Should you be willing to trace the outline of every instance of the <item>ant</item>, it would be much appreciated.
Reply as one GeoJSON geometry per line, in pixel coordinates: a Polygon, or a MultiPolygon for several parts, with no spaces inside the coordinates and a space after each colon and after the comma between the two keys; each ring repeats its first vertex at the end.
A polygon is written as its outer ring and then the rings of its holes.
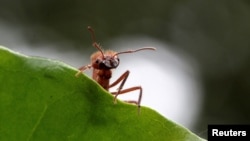
{"type": "Polygon", "coordinates": [[[112,69],[114,69],[118,67],[120,61],[118,57],[118,55],[126,53],[132,53],[143,50],[155,50],[155,48],[149,47],[140,48],[135,50],[130,50],[121,52],[117,52],[110,50],[108,50],[104,52],[99,44],[97,44],[95,37],[94,31],[89,25],[87,28],[90,32],[93,43],[92,42],[93,47],[97,48],[99,50],[98,51],[92,54],[90,58],[91,60],[91,64],[84,66],[80,67],[78,72],[75,75],[76,77],[80,75],[81,73],[87,69],[93,68],[93,71],[92,78],[102,86],[105,90],[109,91],[109,87],[110,88],[116,85],[121,82],[120,86],[118,87],[117,92],[112,92],[110,93],[114,95],[114,102],[116,105],[117,97],[118,95],[126,93],[133,91],[138,90],[140,91],[138,99],[138,101],[132,100],[128,100],[124,102],[131,103],[138,105],[138,113],[140,113],[140,105],[142,97],[142,88],[141,86],[137,86],[125,89],[122,89],[128,77],[130,72],[128,70],[119,77],[116,81],[111,84],[110,83],[110,79],[112,76],[112,69]]]}

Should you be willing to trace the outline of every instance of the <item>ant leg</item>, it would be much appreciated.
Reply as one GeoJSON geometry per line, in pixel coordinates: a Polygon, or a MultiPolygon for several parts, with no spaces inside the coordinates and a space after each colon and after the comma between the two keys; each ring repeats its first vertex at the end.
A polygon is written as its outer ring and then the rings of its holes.
{"type": "Polygon", "coordinates": [[[119,94],[123,94],[128,92],[136,90],[140,90],[138,101],[130,100],[124,102],[133,103],[137,105],[138,105],[138,114],[140,111],[140,104],[142,96],[142,90],[141,86],[134,87],[122,90],[123,87],[129,75],[129,71],[128,70],[120,76],[116,81],[112,83],[109,87],[110,88],[116,85],[120,82],[122,81],[122,82],[119,87],[117,92],[110,92],[114,95],[115,95],[114,99],[114,103],[116,103],[117,97],[119,94]]]}
{"type": "Polygon", "coordinates": [[[132,91],[139,90],[140,90],[139,97],[138,96],[138,101],[132,100],[128,100],[124,102],[133,103],[137,105],[138,105],[138,115],[140,112],[140,106],[142,95],[142,87],[140,86],[135,86],[137,87],[133,87],[126,89],[122,90],[119,92],[112,92],[112,94],[116,95],[116,96],[120,94],[124,94],[132,91]]]}
{"type": "Polygon", "coordinates": [[[117,80],[110,85],[109,84],[109,88],[110,88],[116,85],[120,82],[122,81],[122,82],[119,87],[118,90],[117,94],[115,94],[115,98],[114,101],[115,101],[120,92],[124,85],[129,75],[129,71],[128,70],[120,76],[117,80]]]}
{"type": "Polygon", "coordinates": [[[87,69],[89,69],[93,66],[91,65],[85,65],[87,66],[83,66],[79,68],[79,70],[75,75],[75,77],[78,77],[81,73],[87,69]]]}

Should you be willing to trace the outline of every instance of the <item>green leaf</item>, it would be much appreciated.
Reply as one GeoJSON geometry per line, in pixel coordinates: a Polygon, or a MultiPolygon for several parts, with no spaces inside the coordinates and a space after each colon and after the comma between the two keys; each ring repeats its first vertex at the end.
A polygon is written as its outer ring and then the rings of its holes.
{"type": "Polygon", "coordinates": [[[35,57],[28,57],[12,51],[4,47],[0,47],[0,138],[1,141],[53,141],[58,140],[58,141],[109,140],[131,140],[140,141],[148,140],[189,141],[199,141],[204,140],[194,134],[185,128],[165,118],[150,108],[142,107],[140,115],[137,112],[137,106],[118,101],[118,104],[113,104],[113,96],[93,81],[84,75],[77,78],[75,76],[77,69],[63,63],[57,61],[35,57]]]}

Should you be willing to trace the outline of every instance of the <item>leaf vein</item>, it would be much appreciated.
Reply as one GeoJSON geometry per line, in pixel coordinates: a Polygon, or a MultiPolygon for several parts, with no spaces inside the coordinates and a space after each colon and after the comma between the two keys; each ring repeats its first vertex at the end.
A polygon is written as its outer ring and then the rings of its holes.
{"type": "Polygon", "coordinates": [[[43,110],[43,111],[40,116],[36,123],[32,129],[31,132],[28,137],[27,141],[31,141],[29,140],[33,137],[32,136],[36,130],[38,126],[43,118],[46,112],[48,107],[47,104],[46,104],[43,110]]]}

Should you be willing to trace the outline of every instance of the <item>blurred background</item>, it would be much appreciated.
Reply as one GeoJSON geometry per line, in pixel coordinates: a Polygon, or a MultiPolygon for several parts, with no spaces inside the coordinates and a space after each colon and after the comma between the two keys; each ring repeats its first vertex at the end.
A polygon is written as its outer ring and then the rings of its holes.
{"type": "MultiPolygon", "coordinates": [[[[109,0],[105,1],[89,0],[14,0],[10,1],[0,0],[0,44],[14,50],[28,55],[37,56],[60,60],[76,68],[90,63],[89,56],[97,50],[92,45],[92,41],[86,28],[89,24],[95,30],[97,41],[105,49],[111,49],[118,52],[143,47],[156,47],[157,51],[143,51],[131,54],[120,54],[121,65],[114,71],[112,81],[126,71],[130,69],[131,73],[124,87],[139,85],[143,86],[143,94],[142,105],[150,107],[170,119],[188,128],[200,136],[206,138],[207,124],[250,124],[250,118],[250,39],[250,2],[246,0],[161,0],[149,0],[137,1],[131,0],[121,1],[109,0]]],[[[122,99],[135,99],[139,96],[137,92],[119,97],[122,99]]],[[[87,71],[87,75],[91,75],[91,71],[87,71]]]]}

